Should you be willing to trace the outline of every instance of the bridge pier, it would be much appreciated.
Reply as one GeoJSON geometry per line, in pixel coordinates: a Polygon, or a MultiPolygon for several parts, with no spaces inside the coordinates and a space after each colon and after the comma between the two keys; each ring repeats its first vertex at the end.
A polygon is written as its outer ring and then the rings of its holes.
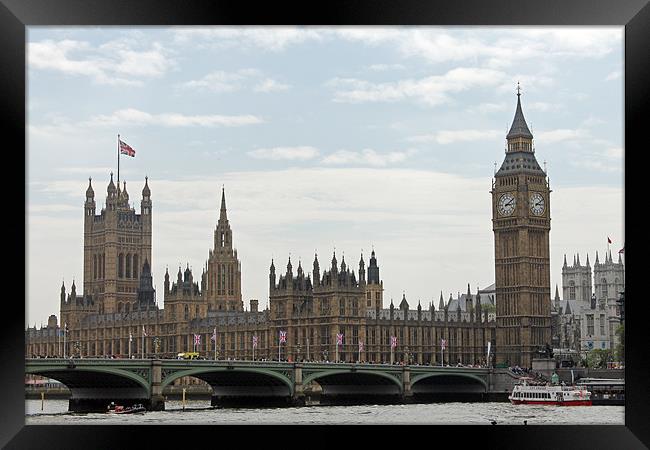
{"type": "Polygon", "coordinates": [[[404,366],[402,373],[402,399],[403,403],[411,403],[413,400],[413,393],[411,389],[410,372],[410,366],[404,366]]]}
{"type": "Polygon", "coordinates": [[[162,373],[161,360],[156,359],[152,360],[151,377],[151,383],[149,405],[147,406],[147,410],[154,411],[160,411],[165,410],[165,403],[161,385],[162,377],[162,373]]]}

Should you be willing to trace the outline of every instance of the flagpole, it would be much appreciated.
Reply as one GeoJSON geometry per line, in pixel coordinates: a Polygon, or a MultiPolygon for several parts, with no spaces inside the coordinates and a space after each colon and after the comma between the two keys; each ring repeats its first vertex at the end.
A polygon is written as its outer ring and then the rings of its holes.
{"type": "Polygon", "coordinates": [[[132,337],[132,333],[130,333],[129,340],[128,348],[129,354],[129,359],[131,359],[131,347],[132,337]]]}
{"type": "Polygon", "coordinates": [[[278,362],[280,362],[281,354],[281,341],[279,337],[278,350],[278,362]]]}
{"type": "Polygon", "coordinates": [[[309,362],[309,338],[307,338],[307,359],[309,362]]]}
{"type": "Polygon", "coordinates": [[[441,367],[444,367],[444,348],[442,344],[442,341],[441,343],[441,367]]]}
{"type": "Polygon", "coordinates": [[[66,357],[66,334],[67,324],[66,322],[64,329],[64,333],[63,338],[64,336],[63,345],[63,354],[64,360],[66,357]]]}
{"type": "Polygon", "coordinates": [[[144,359],[145,348],[144,347],[145,343],[144,338],[144,324],[142,327],[142,350],[141,355],[142,353],[142,359],[144,359]]]}
{"type": "Polygon", "coordinates": [[[117,180],[118,186],[119,184],[119,172],[120,154],[119,142],[120,140],[120,135],[118,134],[117,152],[118,160],[118,168],[117,175],[118,173],[117,180]]]}
{"type": "Polygon", "coordinates": [[[59,329],[57,334],[58,336],[58,353],[57,357],[60,357],[62,352],[61,351],[61,329],[59,329]]]}
{"type": "Polygon", "coordinates": [[[216,353],[217,349],[217,345],[216,340],[217,342],[216,335],[216,328],[215,326],[213,334],[214,336],[214,358],[216,362],[217,357],[216,353]]]}

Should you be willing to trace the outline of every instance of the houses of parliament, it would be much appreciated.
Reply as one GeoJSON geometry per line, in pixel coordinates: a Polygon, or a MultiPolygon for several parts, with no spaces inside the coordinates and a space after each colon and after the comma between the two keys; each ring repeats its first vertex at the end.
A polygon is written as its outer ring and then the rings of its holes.
{"type": "Polygon", "coordinates": [[[507,137],[506,157],[493,179],[491,192],[495,256],[495,284],[487,289],[467,292],[445,302],[441,292],[439,303],[412,308],[404,295],[398,305],[383,306],[383,287],[378,256],[373,249],[367,264],[362,254],[356,262],[346,262],[344,257],[314,255],[310,274],[299,263],[295,269],[290,257],[284,268],[271,259],[268,276],[269,306],[260,311],[258,299],[249,299],[249,308],[244,309],[241,281],[242,265],[234,245],[236,234],[228,219],[225,190],[222,189],[217,221],[207,259],[199,277],[189,267],[179,268],[175,276],[164,272],[164,309],[158,306],[152,278],[152,198],[147,178],[141,193],[139,214],[130,202],[127,186],[108,182],[105,207],[98,214],[91,179],[85,194],[83,285],[79,293],[74,281],[68,290],[64,284],[60,290],[60,320],[51,315],[46,326],[26,329],[26,356],[123,357],[174,357],[178,352],[198,351],[202,357],[224,359],[251,359],[316,360],[374,362],[402,362],[410,364],[444,364],[505,364],[529,367],[538,350],[551,341],[551,308],[549,256],[550,206],[548,179],[536,160],[530,132],[524,118],[518,92],[515,116],[507,137]],[[485,361],[489,341],[492,349],[491,361],[485,361]],[[286,330],[286,342],[280,344],[279,333],[286,330]],[[446,342],[444,353],[440,351],[443,338],[446,342]],[[65,338],[60,337],[65,324],[65,338]],[[342,343],[336,343],[342,333],[342,343]]]}

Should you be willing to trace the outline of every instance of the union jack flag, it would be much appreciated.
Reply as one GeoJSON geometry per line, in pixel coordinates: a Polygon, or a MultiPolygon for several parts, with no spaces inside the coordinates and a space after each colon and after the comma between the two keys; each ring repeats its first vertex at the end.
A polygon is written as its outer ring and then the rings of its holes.
{"type": "Polygon", "coordinates": [[[391,336],[391,348],[395,348],[397,345],[397,337],[395,336],[391,336]]]}
{"type": "Polygon", "coordinates": [[[359,351],[363,351],[364,349],[364,345],[363,341],[359,340],[359,344],[358,342],[359,347],[359,351]]]}
{"type": "Polygon", "coordinates": [[[286,344],[287,335],[287,331],[280,331],[279,338],[279,342],[281,343],[285,342],[286,344]]]}
{"type": "Polygon", "coordinates": [[[194,342],[196,345],[200,345],[201,343],[201,335],[199,334],[194,334],[194,342]]]}
{"type": "Polygon", "coordinates": [[[340,333],[336,335],[337,341],[337,345],[342,345],[343,343],[343,335],[344,334],[340,333]]]}
{"type": "Polygon", "coordinates": [[[135,157],[135,150],[127,144],[121,140],[119,140],[120,153],[123,154],[133,157],[135,157]]]}
{"type": "Polygon", "coordinates": [[[445,339],[441,339],[441,347],[443,351],[446,348],[447,340],[445,339]]]}
{"type": "Polygon", "coordinates": [[[257,348],[258,342],[258,338],[257,336],[253,336],[252,339],[253,348],[257,348]]]}

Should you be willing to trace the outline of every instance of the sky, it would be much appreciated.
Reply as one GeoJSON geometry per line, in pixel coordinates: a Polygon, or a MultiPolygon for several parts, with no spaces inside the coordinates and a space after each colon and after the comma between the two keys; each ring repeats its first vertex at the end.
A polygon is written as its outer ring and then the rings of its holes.
{"type": "Polygon", "coordinates": [[[199,278],[213,241],[223,185],[233,237],[242,268],[242,295],[246,308],[253,297],[268,306],[268,273],[272,258],[278,272],[283,273],[290,255],[294,271],[299,261],[308,274],[317,252],[321,267],[329,267],[333,252],[357,271],[361,253],[367,263],[374,247],[384,285],[384,308],[405,296],[412,308],[465,292],[469,283],[473,293],[494,283],[494,246],[490,192],[493,175],[505,157],[505,138],[514,117],[519,82],[523,112],[534,137],[536,159],[547,171],[551,188],[550,262],[552,295],[560,283],[564,254],[571,265],[575,254],[594,263],[596,250],[602,259],[610,237],[613,256],[624,245],[623,176],[624,140],[623,27],[32,27],[27,28],[27,162],[26,326],[45,324],[50,313],[59,316],[59,292],[63,280],[68,292],[74,279],[79,294],[83,285],[83,203],[90,176],[99,213],[104,204],[111,171],[117,180],[117,135],[136,150],[136,156],[120,158],[120,180],[126,181],[131,205],[140,211],[141,192],[147,175],[153,204],[152,268],[157,300],[162,307],[165,268],[173,275],[188,264],[199,278]]]}

